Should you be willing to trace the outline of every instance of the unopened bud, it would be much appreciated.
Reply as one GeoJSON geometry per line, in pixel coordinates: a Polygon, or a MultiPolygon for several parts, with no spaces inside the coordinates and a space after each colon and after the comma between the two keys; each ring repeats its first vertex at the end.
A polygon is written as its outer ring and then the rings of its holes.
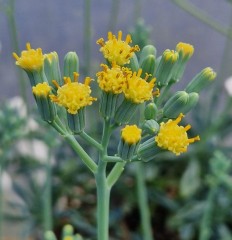
{"type": "Polygon", "coordinates": [[[143,48],[140,54],[140,61],[139,59],[140,66],[146,57],[147,58],[149,55],[153,55],[154,57],[156,56],[156,52],[157,52],[155,47],[152,45],[147,45],[144,47],[143,48]]]}
{"type": "Polygon", "coordinates": [[[70,77],[72,81],[74,80],[73,73],[75,72],[79,72],[79,59],[76,53],[77,52],[69,52],[65,55],[64,60],[64,76],[66,77],[70,77]]]}
{"type": "Polygon", "coordinates": [[[153,77],[155,69],[155,56],[153,55],[148,55],[146,58],[145,57],[141,63],[140,68],[142,69],[142,73],[141,77],[144,78],[145,78],[148,73],[149,76],[147,80],[149,82],[153,77]]]}
{"type": "Polygon", "coordinates": [[[196,92],[198,93],[210,84],[211,84],[216,77],[216,72],[214,72],[212,68],[208,67],[204,69],[193,78],[190,83],[189,83],[185,89],[185,91],[189,93],[192,92],[196,92]]]}
{"type": "Polygon", "coordinates": [[[144,111],[144,116],[146,120],[153,119],[157,116],[158,110],[158,109],[155,103],[151,103],[147,104],[147,105],[144,111]]]}
{"type": "Polygon", "coordinates": [[[150,120],[146,120],[142,126],[142,128],[144,132],[149,134],[152,135],[153,135],[159,131],[159,125],[155,120],[151,119],[150,120]]]}

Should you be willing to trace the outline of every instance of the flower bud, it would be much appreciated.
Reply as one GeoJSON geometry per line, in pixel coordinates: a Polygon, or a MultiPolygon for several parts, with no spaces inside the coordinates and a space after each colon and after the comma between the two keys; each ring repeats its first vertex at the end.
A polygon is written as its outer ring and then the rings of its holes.
{"type": "Polygon", "coordinates": [[[67,236],[73,236],[74,232],[74,230],[72,226],[73,225],[68,224],[64,226],[62,232],[62,237],[65,238],[67,236]]]}
{"type": "Polygon", "coordinates": [[[147,79],[148,82],[152,79],[154,74],[155,68],[155,56],[153,55],[148,55],[146,58],[145,57],[141,63],[140,68],[142,69],[142,73],[141,77],[144,78],[145,78],[146,74],[149,74],[149,77],[147,79]]]}
{"type": "Polygon", "coordinates": [[[153,55],[155,58],[156,54],[156,48],[152,45],[147,45],[144,47],[143,48],[140,54],[140,61],[139,59],[140,66],[144,60],[145,59],[148,57],[146,56],[153,55]]]}
{"type": "Polygon", "coordinates": [[[44,60],[44,67],[45,73],[47,77],[49,83],[51,84],[52,82],[52,80],[56,80],[59,85],[63,84],[62,83],[62,80],[59,63],[59,58],[57,53],[56,52],[52,52],[48,54],[46,54],[44,55],[45,59],[44,60]]]}
{"type": "Polygon", "coordinates": [[[177,51],[167,49],[167,50],[164,51],[160,60],[159,64],[158,64],[155,76],[156,77],[158,86],[162,87],[163,86],[167,86],[172,76],[173,70],[176,63],[178,59],[179,55],[177,51]]]}
{"type": "Polygon", "coordinates": [[[77,52],[69,52],[65,55],[64,60],[64,74],[62,74],[66,77],[70,77],[71,80],[74,81],[74,78],[73,73],[75,72],[79,72],[79,59],[76,53],[77,52]]]}
{"type": "Polygon", "coordinates": [[[51,101],[49,96],[51,92],[51,87],[47,84],[49,83],[43,82],[45,83],[40,83],[33,87],[32,86],[32,91],[38,107],[39,112],[43,120],[48,122],[52,122],[56,116],[57,113],[56,110],[55,104],[51,101]]]}
{"type": "Polygon", "coordinates": [[[46,231],[46,233],[44,235],[45,240],[57,240],[56,236],[55,235],[52,231],[46,231]]]}
{"type": "Polygon", "coordinates": [[[199,97],[198,93],[192,92],[193,93],[188,93],[184,91],[178,91],[168,100],[164,106],[163,111],[163,115],[168,118],[176,118],[181,113],[185,114],[187,113],[197,104],[199,97]]]}
{"type": "Polygon", "coordinates": [[[151,103],[147,104],[147,105],[144,112],[144,116],[146,120],[153,119],[157,116],[158,110],[158,109],[155,103],[151,103]]]}
{"type": "Polygon", "coordinates": [[[148,134],[153,135],[159,131],[159,125],[155,120],[151,119],[150,120],[146,120],[142,126],[143,131],[148,134]]]}
{"type": "Polygon", "coordinates": [[[127,67],[131,69],[131,71],[136,72],[139,70],[139,64],[138,59],[135,53],[134,53],[130,59],[130,62],[124,66],[127,67]]]}
{"type": "Polygon", "coordinates": [[[217,74],[213,70],[212,68],[208,67],[204,69],[193,78],[190,83],[189,83],[185,89],[185,91],[189,93],[192,92],[196,92],[198,93],[206,87],[211,83],[212,83],[214,79],[215,79],[217,74]]]}
{"type": "Polygon", "coordinates": [[[135,125],[126,125],[121,131],[121,139],[119,143],[118,150],[118,155],[124,160],[131,160],[131,159],[136,151],[139,143],[141,139],[141,136],[142,130],[135,125]]]}
{"type": "Polygon", "coordinates": [[[85,127],[85,107],[83,107],[79,109],[76,114],[72,114],[68,112],[67,111],[67,115],[68,125],[73,134],[80,134],[83,130],[85,127]]]}
{"type": "Polygon", "coordinates": [[[186,65],[189,60],[192,56],[194,52],[194,47],[190,44],[185,43],[181,42],[179,42],[176,46],[176,51],[179,53],[179,57],[174,69],[172,79],[172,81],[177,82],[182,78],[186,65]]]}

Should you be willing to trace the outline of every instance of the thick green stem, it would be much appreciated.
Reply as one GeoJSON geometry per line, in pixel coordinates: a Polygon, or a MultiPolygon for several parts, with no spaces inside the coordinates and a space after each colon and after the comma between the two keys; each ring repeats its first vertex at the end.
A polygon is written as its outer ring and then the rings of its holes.
{"type": "Polygon", "coordinates": [[[136,170],[137,186],[137,190],[139,206],[141,217],[141,221],[143,237],[141,238],[144,240],[154,240],[152,232],[152,228],[151,224],[150,213],[148,202],[148,199],[147,194],[148,194],[145,182],[144,173],[144,168],[143,163],[139,162],[134,164],[136,164],[136,170]]]}
{"type": "Polygon", "coordinates": [[[52,224],[53,226],[52,219],[52,195],[51,191],[52,185],[52,178],[51,161],[51,155],[50,153],[46,164],[46,182],[45,191],[43,196],[44,206],[43,210],[44,224],[44,231],[48,231],[53,229],[52,224]]]}
{"type": "Polygon", "coordinates": [[[203,215],[202,220],[200,224],[200,233],[199,240],[208,240],[210,239],[210,235],[212,230],[211,225],[211,221],[213,212],[214,204],[215,197],[217,193],[217,188],[218,187],[215,186],[211,187],[207,200],[203,215]]]}
{"type": "Polygon", "coordinates": [[[107,178],[107,182],[109,187],[112,187],[116,182],[121,175],[124,170],[124,166],[126,165],[126,161],[122,162],[119,162],[115,164],[115,165],[109,174],[107,178]]]}
{"type": "Polygon", "coordinates": [[[106,176],[106,163],[100,160],[99,162],[98,169],[97,173],[95,175],[97,187],[97,234],[98,240],[108,240],[109,238],[109,213],[110,193],[110,188],[107,183],[106,176]]]}

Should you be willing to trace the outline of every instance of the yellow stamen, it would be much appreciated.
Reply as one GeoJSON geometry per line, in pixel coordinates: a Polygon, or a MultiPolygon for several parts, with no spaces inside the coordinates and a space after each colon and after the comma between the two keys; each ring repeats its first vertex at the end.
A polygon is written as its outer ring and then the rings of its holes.
{"type": "Polygon", "coordinates": [[[124,141],[129,144],[135,144],[140,141],[141,137],[142,130],[135,125],[126,125],[126,127],[124,127],[121,131],[121,136],[124,141]]]}
{"type": "Polygon", "coordinates": [[[37,96],[46,96],[44,97],[48,96],[51,90],[51,88],[48,84],[47,82],[43,82],[45,83],[40,83],[33,87],[32,88],[33,95],[34,93],[37,96]]]}

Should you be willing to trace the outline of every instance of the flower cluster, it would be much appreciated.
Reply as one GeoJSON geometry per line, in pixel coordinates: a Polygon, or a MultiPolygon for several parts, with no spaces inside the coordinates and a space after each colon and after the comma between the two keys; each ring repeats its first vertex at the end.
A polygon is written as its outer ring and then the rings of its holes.
{"type": "MultiPolygon", "coordinates": [[[[195,106],[199,98],[199,92],[216,77],[216,73],[210,68],[205,68],[189,82],[185,90],[176,92],[165,103],[165,89],[175,82],[179,81],[183,74],[186,64],[194,53],[194,46],[181,42],[177,44],[175,50],[166,49],[157,61],[155,46],[149,45],[145,46],[140,53],[140,58],[135,54],[140,50],[138,46],[132,46],[132,39],[128,33],[124,41],[120,30],[117,37],[110,31],[106,42],[102,37],[97,42],[100,46],[100,50],[106,62],[100,65],[102,69],[96,73],[96,80],[101,91],[99,110],[104,120],[110,123],[112,128],[122,126],[120,142],[118,146],[118,156],[125,160],[137,159],[146,161],[155,157],[157,153],[167,150],[177,155],[186,152],[190,143],[200,140],[199,136],[189,138],[187,132],[191,126],[179,126],[182,117],[195,106]],[[137,110],[141,113],[141,106],[145,106],[144,121],[137,125],[129,125],[137,110]]],[[[78,81],[79,73],[79,60],[76,52],[69,52],[64,59],[64,73],[61,77],[57,52],[43,54],[41,49],[32,49],[28,42],[25,49],[20,56],[13,52],[17,65],[26,71],[31,81],[34,96],[43,119],[60,130],[56,122],[59,117],[56,110],[58,106],[62,107],[66,110],[68,126],[73,134],[80,134],[85,128],[84,109],[98,99],[91,96],[92,91],[90,87],[91,77],[86,77],[83,84],[78,81]]]]}

